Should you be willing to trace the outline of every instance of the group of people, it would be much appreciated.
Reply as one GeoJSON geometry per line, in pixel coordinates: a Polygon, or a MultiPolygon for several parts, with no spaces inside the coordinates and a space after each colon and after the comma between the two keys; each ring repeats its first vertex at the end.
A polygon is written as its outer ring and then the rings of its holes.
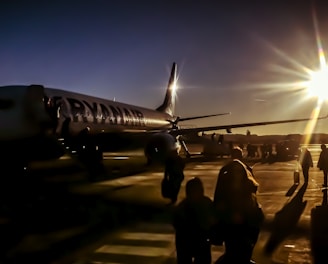
{"type": "MultiPolygon", "coordinates": [[[[175,230],[176,255],[178,264],[189,264],[193,263],[206,264],[212,263],[211,245],[224,245],[225,253],[214,263],[219,264],[237,263],[242,264],[256,263],[252,260],[252,254],[264,219],[264,215],[256,195],[259,184],[255,179],[252,169],[242,161],[243,154],[241,148],[237,147],[232,150],[231,159],[219,172],[214,193],[213,200],[205,195],[203,183],[200,178],[196,177],[189,180],[186,184],[186,197],[175,207],[172,222],[175,230]]],[[[176,203],[181,184],[184,179],[183,171],[185,164],[178,154],[174,155],[167,160],[165,167],[165,180],[171,182],[172,190],[169,196],[172,204],[176,203]]],[[[311,154],[307,148],[303,148],[299,160],[302,170],[305,184],[309,179],[309,168],[314,166],[311,154]]],[[[317,166],[324,173],[324,187],[327,187],[328,161],[328,150],[323,143],[317,166]]]]}
{"type": "MultiPolygon", "coordinates": [[[[309,171],[310,167],[313,167],[313,161],[311,153],[308,148],[304,147],[301,151],[299,159],[300,164],[302,168],[302,172],[304,177],[304,182],[308,184],[309,176],[309,171]]],[[[328,164],[328,150],[325,144],[321,144],[321,150],[317,164],[317,168],[322,171],[323,171],[323,182],[322,186],[324,187],[328,187],[327,184],[328,164]]]]}
{"type": "MultiPolygon", "coordinates": [[[[253,250],[259,234],[261,224],[263,220],[264,216],[256,197],[257,189],[259,185],[255,179],[252,170],[249,166],[242,162],[242,150],[238,147],[233,149],[231,156],[232,160],[223,167],[220,171],[218,177],[213,200],[205,195],[203,183],[200,178],[196,177],[189,180],[186,184],[186,197],[175,207],[173,217],[173,225],[175,229],[175,236],[177,259],[178,264],[196,263],[207,264],[212,263],[211,249],[211,245],[225,245],[225,254],[215,263],[254,263],[251,259],[253,250]]],[[[175,156],[175,164],[179,164],[180,172],[180,176],[176,183],[181,183],[184,177],[180,170],[185,166],[176,161],[180,159],[175,156]]],[[[172,168],[169,166],[165,168],[165,177],[169,177],[172,168]]],[[[172,203],[176,202],[177,192],[173,192],[172,203]]],[[[170,165],[174,164],[171,159],[170,165]]]]}

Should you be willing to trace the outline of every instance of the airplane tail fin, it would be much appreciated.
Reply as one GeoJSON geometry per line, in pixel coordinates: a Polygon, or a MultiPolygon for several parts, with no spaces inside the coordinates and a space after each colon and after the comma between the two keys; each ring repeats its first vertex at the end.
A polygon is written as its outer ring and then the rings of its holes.
{"type": "Polygon", "coordinates": [[[174,62],[172,67],[169,81],[165,97],[163,103],[155,110],[166,113],[172,116],[174,111],[175,95],[176,90],[177,72],[177,66],[175,62],[174,62]]]}

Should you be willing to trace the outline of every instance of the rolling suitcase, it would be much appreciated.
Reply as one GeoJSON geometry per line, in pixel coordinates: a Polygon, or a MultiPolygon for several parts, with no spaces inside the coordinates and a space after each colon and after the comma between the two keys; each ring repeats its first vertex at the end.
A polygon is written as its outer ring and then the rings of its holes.
{"type": "Polygon", "coordinates": [[[296,171],[294,171],[294,184],[298,185],[300,182],[300,174],[298,170],[296,171]]]}
{"type": "Polygon", "coordinates": [[[300,166],[299,161],[296,161],[296,166],[294,172],[293,179],[294,177],[294,184],[297,185],[300,183],[300,171],[299,173],[300,166]]]}

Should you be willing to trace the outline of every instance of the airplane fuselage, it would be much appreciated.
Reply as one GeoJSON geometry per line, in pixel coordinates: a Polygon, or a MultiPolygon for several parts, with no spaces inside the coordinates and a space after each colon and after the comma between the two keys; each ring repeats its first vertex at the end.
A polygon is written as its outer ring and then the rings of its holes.
{"type": "Polygon", "coordinates": [[[14,161],[18,154],[24,163],[29,160],[57,158],[69,149],[75,149],[86,162],[93,159],[95,153],[109,150],[130,149],[137,147],[144,147],[146,157],[150,160],[163,160],[174,151],[178,151],[182,145],[188,157],[188,150],[180,136],[204,131],[223,130],[230,132],[232,128],[237,128],[267,125],[323,119],[328,117],[292,119],[287,120],[269,121],[190,128],[178,128],[178,122],[228,114],[227,113],[204,115],[182,118],[173,115],[177,76],[177,65],[173,63],[165,97],[161,105],[156,108],[152,109],[106,99],[48,87],[41,85],[10,85],[0,87],[0,148],[10,160],[14,161]]]}
{"type": "Polygon", "coordinates": [[[127,104],[99,98],[55,89],[45,88],[45,95],[50,98],[50,99],[57,110],[57,116],[59,120],[70,119],[69,130],[72,135],[77,135],[84,127],[89,127],[91,134],[107,133],[114,132],[143,132],[151,130],[167,130],[170,126],[170,122],[167,120],[172,120],[172,116],[154,110],[127,104]]]}

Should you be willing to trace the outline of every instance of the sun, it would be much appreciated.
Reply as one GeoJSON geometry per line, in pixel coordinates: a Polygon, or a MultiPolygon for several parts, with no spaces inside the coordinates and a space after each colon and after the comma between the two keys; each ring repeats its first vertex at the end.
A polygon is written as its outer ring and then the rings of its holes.
{"type": "Polygon", "coordinates": [[[276,76],[272,75],[276,78],[271,82],[272,77],[268,75],[269,82],[259,84],[262,91],[269,92],[269,95],[279,92],[283,92],[285,97],[283,99],[290,93],[292,95],[289,97],[295,99],[297,95],[297,100],[293,100],[291,104],[287,105],[282,110],[286,112],[290,108],[292,109],[298,103],[302,104],[306,101],[312,105],[311,118],[307,123],[303,134],[308,136],[304,140],[304,144],[310,142],[313,131],[315,131],[318,118],[325,104],[328,100],[328,65],[324,48],[323,47],[319,31],[318,23],[315,12],[313,12],[313,18],[318,57],[312,60],[312,52],[310,57],[307,58],[307,63],[311,65],[310,67],[295,59],[285,52],[276,47],[271,43],[267,41],[264,41],[282,61],[282,64],[271,64],[271,69],[273,74],[281,74],[276,76]]]}
{"type": "Polygon", "coordinates": [[[313,96],[318,98],[318,101],[325,101],[328,97],[328,70],[328,66],[326,65],[317,71],[314,71],[310,72],[309,80],[307,83],[307,91],[309,95],[309,96],[313,96]]]}
{"type": "Polygon", "coordinates": [[[316,39],[318,50],[318,54],[319,58],[320,66],[319,70],[315,71],[310,71],[309,74],[309,80],[307,86],[309,96],[310,95],[317,97],[318,103],[320,104],[326,100],[328,99],[328,92],[326,88],[326,87],[328,83],[328,69],[327,62],[320,35],[319,30],[318,21],[316,16],[315,9],[313,9],[313,19],[316,39]]]}
{"type": "Polygon", "coordinates": [[[328,101],[328,66],[325,51],[323,47],[321,38],[320,36],[318,23],[316,15],[315,10],[313,10],[313,18],[316,42],[317,46],[318,60],[318,65],[314,70],[313,67],[310,68],[289,56],[285,53],[272,45],[270,45],[274,52],[291,65],[293,67],[289,68],[284,66],[274,65],[273,70],[285,74],[296,77],[297,79],[291,82],[284,82],[271,84],[267,84],[268,88],[274,87],[276,92],[278,87],[286,91],[286,88],[293,93],[296,92],[306,93],[305,99],[314,98],[316,99],[318,105],[322,106],[323,102],[328,101]]]}

